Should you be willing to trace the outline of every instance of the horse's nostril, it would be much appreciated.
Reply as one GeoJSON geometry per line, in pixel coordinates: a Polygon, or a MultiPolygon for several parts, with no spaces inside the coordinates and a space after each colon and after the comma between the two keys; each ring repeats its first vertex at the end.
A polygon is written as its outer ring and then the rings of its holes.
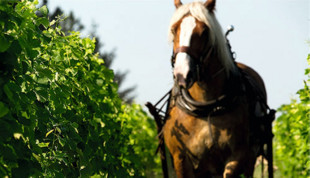
{"type": "Polygon", "coordinates": [[[186,88],[186,80],[183,76],[182,74],[177,74],[176,77],[177,84],[180,86],[184,86],[182,87],[186,88]]]}

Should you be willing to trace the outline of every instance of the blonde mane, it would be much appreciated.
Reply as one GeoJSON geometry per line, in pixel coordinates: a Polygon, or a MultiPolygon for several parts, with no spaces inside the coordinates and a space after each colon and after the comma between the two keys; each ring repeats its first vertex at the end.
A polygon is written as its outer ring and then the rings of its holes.
{"type": "Polygon", "coordinates": [[[216,51],[217,49],[218,56],[225,68],[228,75],[231,71],[234,71],[235,67],[232,60],[228,49],[226,44],[226,40],[223,34],[222,29],[220,25],[216,19],[214,13],[208,11],[202,2],[194,2],[192,3],[186,4],[179,7],[174,14],[171,20],[169,28],[169,34],[168,34],[170,42],[173,43],[175,35],[175,32],[173,26],[179,21],[186,15],[189,14],[196,18],[198,20],[206,24],[209,29],[209,35],[210,39],[209,43],[213,46],[216,51]]]}

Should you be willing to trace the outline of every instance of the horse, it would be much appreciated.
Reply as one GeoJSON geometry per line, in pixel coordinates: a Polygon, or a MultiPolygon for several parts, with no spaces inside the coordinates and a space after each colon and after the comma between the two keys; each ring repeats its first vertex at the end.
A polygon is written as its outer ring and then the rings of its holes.
{"type": "Polygon", "coordinates": [[[272,129],[267,127],[259,120],[268,114],[267,96],[264,82],[258,73],[247,65],[234,61],[221,27],[215,16],[215,0],[208,0],[204,2],[195,2],[184,4],[179,0],[173,0],[176,7],[169,28],[169,38],[173,46],[173,53],[172,58],[174,86],[171,93],[168,114],[162,129],[164,141],[171,155],[175,173],[178,178],[205,177],[222,177],[226,178],[243,176],[252,177],[257,156],[262,153],[262,140],[259,135],[268,132],[272,129]]]}

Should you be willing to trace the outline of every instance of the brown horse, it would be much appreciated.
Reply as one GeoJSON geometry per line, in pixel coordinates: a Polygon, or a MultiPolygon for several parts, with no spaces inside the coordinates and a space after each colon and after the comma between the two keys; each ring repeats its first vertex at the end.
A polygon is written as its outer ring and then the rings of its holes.
{"type": "Polygon", "coordinates": [[[174,82],[168,117],[163,128],[164,140],[172,156],[174,168],[178,178],[199,177],[237,177],[241,176],[252,177],[256,159],[259,154],[261,141],[257,135],[266,131],[263,124],[257,120],[261,117],[267,115],[268,106],[261,103],[266,103],[266,92],[263,81],[259,75],[252,69],[244,64],[234,63],[233,59],[220,26],[214,15],[215,0],[209,0],[205,3],[197,2],[183,5],[179,0],[175,0],[176,11],[172,18],[170,26],[170,38],[173,43],[173,58],[172,58],[174,82]]]}

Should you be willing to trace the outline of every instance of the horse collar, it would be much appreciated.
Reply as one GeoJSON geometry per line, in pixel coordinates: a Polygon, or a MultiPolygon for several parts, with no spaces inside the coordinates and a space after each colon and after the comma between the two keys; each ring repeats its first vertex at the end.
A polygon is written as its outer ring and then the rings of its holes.
{"type": "Polygon", "coordinates": [[[223,95],[213,100],[205,102],[201,102],[194,100],[187,90],[186,89],[175,86],[173,90],[173,93],[175,97],[175,100],[176,106],[188,114],[197,117],[206,117],[211,115],[209,114],[219,114],[227,110],[227,106],[231,105],[231,103],[235,101],[236,98],[232,99],[230,95],[223,95]]]}
{"type": "Polygon", "coordinates": [[[229,82],[229,86],[236,86],[227,91],[224,94],[213,100],[208,101],[204,102],[200,102],[193,99],[189,92],[184,88],[177,85],[174,86],[172,90],[172,95],[175,101],[177,107],[178,107],[185,112],[190,115],[197,117],[207,117],[211,115],[221,114],[221,113],[225,112],[229,109],[232,109],[238,97],[244,94],[243,84],[242,84],[238,75],[233,76],[233,74],[230,75],[234,77],[232,77],[229,82]],[[240,85],[236,85],[236,83],[240,83],[240,85]]]}

